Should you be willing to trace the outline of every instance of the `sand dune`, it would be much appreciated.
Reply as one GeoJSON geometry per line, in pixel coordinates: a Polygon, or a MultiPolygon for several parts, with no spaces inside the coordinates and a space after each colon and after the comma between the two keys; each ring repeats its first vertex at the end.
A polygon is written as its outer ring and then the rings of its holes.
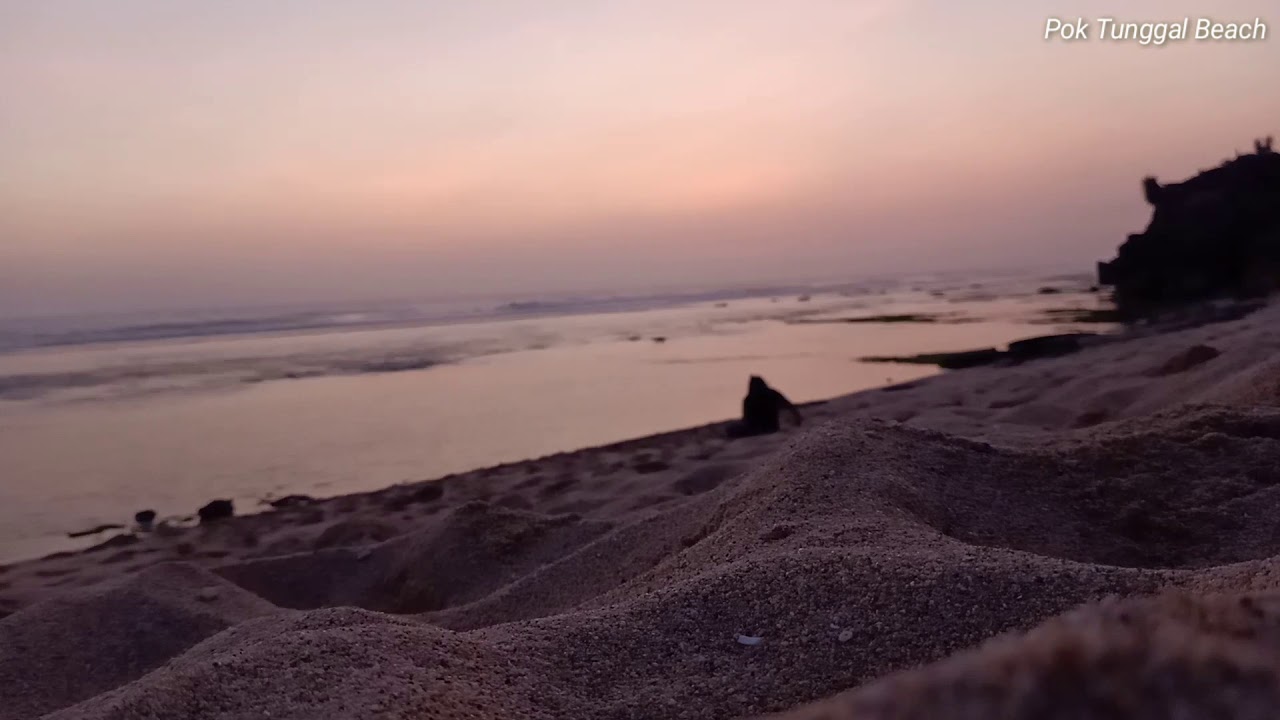
{"type": "Polygon", "coordinates": [[[203,640],[251,618],[275,614],[280,610],[263,600],[191,565],[173,564],[154,568],[121,582],[89,592],[69,593],[19,612],[0,622],[0,676],[4,681],[0,718],[31,718],[134,681],[203,640]]]}
{"type": "Polygon", "coordinates": [[[797,718],[1273,717],[1280,713],[1280,573],[1280,383],[1278,307],[1238,320],[1101,345],[1076,355],[1010,367],[981,368],[838,399],[812,409],[804,431],[730,443],[712,426],[234,520],[218,526],[147,535],[105,550],[16,565],[0,574],[0,596],[21,609],[0,621],[0,718],[311,718],[322,717],[741,718],[776,712],[797,718]]]}

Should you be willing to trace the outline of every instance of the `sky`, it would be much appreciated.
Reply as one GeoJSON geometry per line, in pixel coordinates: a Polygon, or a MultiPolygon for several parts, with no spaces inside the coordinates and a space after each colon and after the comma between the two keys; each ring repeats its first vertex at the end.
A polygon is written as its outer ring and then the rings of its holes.
{"type": "Polygon", "coordinates": [[[1047,17],[1154,21],[1201,17],[1264,21],[1280,34],[1280,6],[1273,0],[974,0],[308,0],[0,0],[0,315],[347,301],[475,294],[522,295],[845,278],[903,272],[1044,266],[1087,272],[1150,217],[1139,192],[1142,175],[1177,181],[1280,129],[1280,37],[1254,43],[1062,43],[1043,40],[1047,17]]]}

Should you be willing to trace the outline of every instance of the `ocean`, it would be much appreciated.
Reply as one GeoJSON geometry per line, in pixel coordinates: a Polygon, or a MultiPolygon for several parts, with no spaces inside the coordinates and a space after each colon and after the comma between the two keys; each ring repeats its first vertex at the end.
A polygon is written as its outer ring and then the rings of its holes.
{"type": "Polygon", "coordinates": [[[988,277],[926,276],[806,286],[739,288],[645,294],[473,299],[352,306],[0,320],[0,563],[85,547],[102,537],[68,538],[69,533],[108,523],[130,524],[135,511],[154,508],[161,517],[190,515],[212,498],[232,498],[241,513],[260,510],[264,499],[291,494],[324,496],[363,491],[731,418],[738,412],[749,374],[760,374],[796,402],[814,401],[938,373],[932,366],[860,362],[858,358],[1000,346],[1025,336],[1098,328],[1054,320],[1051,309],[1105,307],[1084,276],[1001,275],[988,277]],[[875,316],[900,316],[877,322],[847,322],[875,316]]]}

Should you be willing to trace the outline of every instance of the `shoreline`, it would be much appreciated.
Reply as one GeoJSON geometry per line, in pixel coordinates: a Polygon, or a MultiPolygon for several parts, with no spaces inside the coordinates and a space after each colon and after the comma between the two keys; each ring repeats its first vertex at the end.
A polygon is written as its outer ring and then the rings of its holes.
{"type": "MultiPolygon", "coordinates": [[[[274,492],[213,495],[195,499],[191,504],[191,514],[164,512],[156,520],[187,528],[195,522],[194,510],[198,505],[221,497],[233,500],[242,516],[270,512],[269,503],[279,498],[301,493],[317,501],[328,501],[343,497],[375,494],[396,487],[444,480],[485,471],[499,471],[515,466],[591,451],[625,450],[674,439],[682,434],[726,426],[733,418],[725,418],[708,422],[680,426],[662,431],[630,436],[611,442],[593,443],[511,460],[494,465],[480,465],[423,479],[392,482],[368,489],[353,490],[331,494],[304,487],[295,489],[277,487],[274,492]]],[[[911,383],[975,364],[949,365],[946,359],[977,354],[983,356],[981,365],[997,364],[1012,358],[1012,353],[990,349],[978,351],[952,351],[917,356],[878,358],[858,358],[859,363],[871,361],[899,369],[903,372],[887,371],[900,377],[905,372],[908,378],[800,403],[799,407],[810,409],[855,396],[879,391],[891,386],[911,383]],[[930,366],[928,375],[920,376],[921,366],[930,366]]],[[[61,556],[67,553],[83,552],[111,539],[114,532],[131,533],[138,529],[122,514],[93,514],[93,520],[81,526],[69,524],[59,533],[23,541],[27,546],[46,549],[13,556],[1,564],[21,564],[52,555],[61,556]],[[90,538],[80,542],[67,542],[81,538],[90,538]]],[[[1060,336],[1072,343],[1066,352],[1073,352],[1091,343],[1116,337],[1116,325],[1110,321],[1099,324],[1102,334],[1078,332],[1060,336]],[[1072,339],[1073,334],[1083,338],[1083,343],[1072,339]]],[[[1059,336],[1033,336],[1010,342],[1010,346],[1035,340],[1056,340],[1059,336]]],[[[128,514],[147,508],[149,503],[141,501],[128,514]]],[[[1061,354],[1046,344],[1049,349],[1045,356],[1061,354]]],[[[849,320],[841,318],[830,322],[843,323],[849,320]]],[[[1102,321],[1086,321],[1085,326],[1102,321]]]]}
{"type": "Polygon", "coordinates": [[[1201,673],[1200,654],[1179,654],[1189,641],[1222,650],[1222,662],[1274,652],[1273,646],[1184,619],[1212,606],[1229,628],[1274,621],[1257,594],[1280,590],[1280,548],[1269,518],[1280,512],[1280,303],[1243,317],[1107,342],[1059,357],[951,372],[811,403],[802,430],[729,441],[720,422],[368,492],[340,496],[188,528],[172,528],[0,569],[0,720],[56,714],[60,720],[147,716],[219,717],[420,716],[443,712],[490,717],[746,718],[785,711],[792,717],[901,717],[894,711],[977,684],[1019,692],[1081,669],[1052,659],[1136,652],[1135,669],[1159,652],[1201,673]],[[90,669],[72,678],[48,670],[69,664],[90,669]],[[992,682],[1013,667],[1027,682],[992,682]],[[1124,629],[1123,647],[1106,639],[1124,629]]]}
{"type": "Polygon", "coordinates": [[[851,362],[869,350],[889,354],[952,349],[1059,331],[1061,318],[1045,316],[1046,311],[1103,303],[1096,294],[1060,280],[1056,294],[1037,293],[1049,279],[1023,279],[977,290],[955,289],[956,297],[934,297],[923,287],[901,288],[866,302],[937,320],[931,323],[845,322],[879,314],[860,299],[835,296],[753,305],[685,308],[676,313],[559,321],[498,344],[513,351],[486,354],[492,332],[473,329],[431,338],[391,335],[366,341],[338,333],[301,348],[291,339],[245,346],[204,341],[175,354],[139,352],[136,356],[73,353],[41,368],[12,363],[3,371],[48,379],[11,381],[11,387],[48,383],[48,393],[12,403],[0,401],[0,453],[12,457],[16,476],[29,479],[15,488],[0,516],[0,564],[89,547],[106,535],[80,542],[65,536],[101,525],[130,525],[135,513],[150,508],[163,517],[186,516],[214,498],[232,499],[241,512],[254,512],[264,495],[335,496],[643,437],[724,420],[735,413],[748,374],[762,374],[797,400],[827,399],[937,372],[921,365],[890,366],[851,362]],[[376,372],[430,347],[464,347],[461,356],[424,372],[376,372]],[[349,360],[370,366],[368,373],[317,375],[306,368],[349,360]],[[834,321],[804,324],[789,322],[798,313],[834,321]],[[667,336],[666,343],[630,342],[632,337],[667,336]],[[90,383],[79,389],[58,389],[57,382],[90,383]],[[284,379],[300,368],[305,379],[284,379]]]}
{"type": "MultiPolygon", "coordinates": [[[[538,476],[544,466],[576,465],[606,456],[609,465],[600,467],[618,472],[628,469],[659,480],[673,476],[672,467],[657,468],[666,447],[697,442],[693,461],[708,461],[734,443],[739,451],[725,453],[734,463],[768,454],[794,436],[798,428],[787,421],[782,431],[774,435],[730,440],[724,433],[733,418],[652,434],[439,476],[431,479],[397,483],[374,490],[315,497],[303,495],[265,496],[248,513],[239,507],[235,516],[201,526],[194,515],[158,518],[154,528],[144,531],[135,526],[81,534],[96,537],[97,542],[81,549],[65,550],[0,565],[0,577],[13,578],[32,566],[55,565],[54,569],[37,570],[34,575],[56,579],[46,587],[53,592],[67,587],[65,568],[86,557],[100,557],[103,564],[123,563],[141,555],[164,554],[137,566],[120,568],[128,575],[162,561],[195,562],[212,567],[238,555],[247,560],[273,556],[274,550],[254,551],[260,540],[243,540],[267,528],[294,523],[313,525],[327,522],[316,518],[316,512],[339,516],[351,513],[354,505],[388,505],[400,508],[427,504],[426,512],[411,519],[416,520],[438,513],[435,503],[439,498],[431,488],[449,486],[448,491],[457,504],[494,501],[501,506],[529,510],[510,497],[495,497],[490,489],[497,476],[538,476]],[[237,553],[222,546],[229,536],[234,541],[239,536],[237,553]],[[214,546],[210,551],[194,547],[203,541],[214,546]],[[271,502],[287,501],[280,507],[272,507],[271,502]],[[190,550],[183,546],[193,540],[190,550]]],[[[813,412],[837,400],[884,390],[876,388],[798,404],[809,426],[828,418],[827,414],[813,412]]],[[[367,539],[385,539],[395,535],[388,528],[369,526],[367,539]]],[[[30,603],[29,598],[17,604],[0,593],[0,614],[30,603]]],[[[114,573],[94,574],[89,582],[71,587],[88,587],[113,579],[114,573]]],[[[654,506],[677,497],[654,498],[654,506]]],[[[327,547],[329,540],[318,540],[327,547]]]]}
{"type": "MultiPolygon", "coordinates": [[[[941,366],[936,374],[798,404],[807,421],[800,429],[787,421],[778,435],[730,440],[723,433],[732,418],[448,474],[428,479],[396,483],[376,489],[328,496],[265,495],[251,508],[238,507],[235,516],[206,525],[199,524],[195,515],[160,517],[151,531],[128,526],[82,535],[96,536],[94,544],[0,564],[0,572],[18,578],[35,566],[54,565],[34,571],[35,575],[52,579],[41,592],[0,593],[0,614],[70,587],[91,587],[116,577],[117,572],[95,572],[78,582],[70,580],[84,557],[101,558],[102,565],[119,565],[126,576],[162,561],[194,562],[210,567],[238,560],[247,561],[329,547],[335,540],[307,532],[305,538],[271,538],[293,523],[327,529],[360,506],[412,507],[424,510],[389,523],[373,523],[351,535],[355,541],[382,541],[410,531],[415,523],[447,508],[471,502],[489,502],[511,509],[591,514],[600,500],[524,501],[493,486],[509,476],[539,476],[543,466],[573,468],[601,457],[610,473],[628,472],[678,484],[686,474],[696,476],[703,465],[710,466],[714,481],[694,481],[703,493],[728,478],[714,457],[736,447],[738,452],[723,453],[735,473],[786,445],[799,431],[841,415],[874,417],[907,423],[918,415],[916,409],[890,410],[890,398],[907,397],[959,373],[998,375],[1028,363],[1069,356],[1100,345],[1148,341],[1154,337],[1238,319],[1258,309],[1258,305],[1234,304],[1221,311],[1206,304],[1186,317],[1153,326],[1124,328],[1096,335],[1060,354],[1051,350],[1042,357],[1010,361],[1007,352],[986,364],[950,369],[941,366]],[[689,455],[674,465],[666,460],[674,446],[684,447],[689,455]],[[443,496],[431,488],[447,489],[451,501],[439,502],[443,496]],[[283,497],[288,505],[274,507],[283,497]]],[[[641,511],[656,510],[691,493],[665,492],[659,487],[640,508],[610,508],[612,517],[630,520],[641,511]]],[[[970,355],[971,350],[927,356],[933,358],[970,355]]],[[[918,364],[918,358],[893,358],[893,363],[918,364]]],[[[608,486],[595,489],[604,496],[619,490],[608,486]]],[[[557,488],[565,482],[561,478],[550,485],[557,488]]]]}

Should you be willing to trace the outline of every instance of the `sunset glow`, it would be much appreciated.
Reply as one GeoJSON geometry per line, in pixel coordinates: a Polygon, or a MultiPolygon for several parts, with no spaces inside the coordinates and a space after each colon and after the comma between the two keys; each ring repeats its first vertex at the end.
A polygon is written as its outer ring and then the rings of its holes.
{"type": "MultiPolygon", "coordinates": [[[[1146,218],[1137,182],[1145,172],[1176,180],[1279,128],[1280,42],[1141,46],[1046,44],[1042,3],[947,3],[922,0],[623,2],[547,1],[198,2],[150,0],[19,0],[0,5],[0,307],[10,315],[104,308],[268,302],[452,292],[525,292],[677,282],[738,282],[769,278],[1042,262],[1089,268],[1146,218]]],[[[1280,22],[1273,0],[1202,2],[1124,2],[1126,16],[1176,18],[1197,13],[1280,22]]],[[[1053,12],[1093,17],[1116,9],[1089,0],[1053,12]]]]}

